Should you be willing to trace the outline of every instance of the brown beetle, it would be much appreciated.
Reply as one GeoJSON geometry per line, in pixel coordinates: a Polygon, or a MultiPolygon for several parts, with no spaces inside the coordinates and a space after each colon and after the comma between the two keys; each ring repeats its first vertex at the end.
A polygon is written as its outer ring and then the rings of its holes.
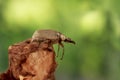
{"type": "MultiPolygon", "coordinates": [[[[53,30],[36,30],[33,34],[31,42],[32,40],[32,42],[36,41],[41,42],[46,40],[50,40],[51,42],[51,44],[56,44],[57,43],[62,47],[63,47],[63,52],[61,60],[63,58],[64,52],[64,45],[62,44],[62,40],[64,42],[72,43],[75,44],[75,42],[61,33],[53,30]]],[[[58,46],[58,50],[59,52],[59,48],[58,46]]]]}

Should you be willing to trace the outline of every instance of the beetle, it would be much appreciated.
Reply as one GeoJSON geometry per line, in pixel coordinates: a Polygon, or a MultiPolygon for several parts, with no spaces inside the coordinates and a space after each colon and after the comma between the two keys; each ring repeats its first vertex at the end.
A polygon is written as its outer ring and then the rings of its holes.
{"type": "MultiPolygon", "coordinates": [[[[62,42],[65,42],[75,44],[75,41],[74,41],[67,37],[63,34],[59,32],[54,30],[48,30],[50,29],[46,30],[37,30],[33,33],[31,42],[40,42],[38,43],[48,40],[50,40],[51,44],[57,44],[58,42],[58,46],[61,46],[63,48],[63,52],[61,60],[63,58],[64,52],[64,46],[62,42]]],[[[59,51],[59,47],[58,48],[58,53],[59,51]]]]}

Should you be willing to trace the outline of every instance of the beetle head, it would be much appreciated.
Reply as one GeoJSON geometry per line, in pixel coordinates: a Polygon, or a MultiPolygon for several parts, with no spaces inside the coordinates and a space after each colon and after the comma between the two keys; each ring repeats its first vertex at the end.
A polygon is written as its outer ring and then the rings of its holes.
{"type": "Polygon", "coordinates": [[[74,41],[69,38],[67,38],[63,41],[66,42],[75,44],[75,41],[74,41]]]}
{"type": "Polygon", "coordinates": [[[65,36],[62,34],[61,33],[60,37],[62,41],[75,44],[75,42],[69,38],[65,36]]]}
{"type": "Polygon", "coordinates": [[[62,33],[60,36],[60,37],[63,42],[66,38],[62,33]]]}

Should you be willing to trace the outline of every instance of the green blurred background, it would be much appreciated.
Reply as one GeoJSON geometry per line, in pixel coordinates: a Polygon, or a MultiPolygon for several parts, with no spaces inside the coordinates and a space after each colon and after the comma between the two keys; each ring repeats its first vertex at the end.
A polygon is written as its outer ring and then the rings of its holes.
{"type": "MultiPolygon", "coordinates": [[[[63,33],[74,40],[75,40],[76,44],[77,45],[65,44],[65,52],[64,59],[61,61],[57,60],[58,64],[59,64],[55,74],[56,74],[56,80],[120,80],[120,5],[120,0],[0,0],[0,72],[4,72],[7,69],[8,65],[8,46],[12,45],[13,44],[27,39],[31,37],[33,33],[36,29],[52,29],[57,30],[63,33]]],[[[56,51],[57,51],[57,47],[55,46],[56,51]]],[[[59,52],[62,53],[62,50],[59,52]]]]}

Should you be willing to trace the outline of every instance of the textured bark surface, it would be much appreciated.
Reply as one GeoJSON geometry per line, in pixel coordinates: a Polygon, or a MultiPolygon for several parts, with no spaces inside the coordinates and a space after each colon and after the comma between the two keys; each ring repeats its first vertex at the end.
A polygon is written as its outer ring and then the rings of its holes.
{"type": "Polygon", "coordinates": [[[8,50],[9,54],[9,67],[7,72],[6,73],[2,73],[0,76],[0,80],[55,80],[54,73],[57,65],[55,61],[55,53],[53,47],[50,43],[50,41],[41,42],[40,44],[36,42],[30,43],[30,40],[26,40],[26,41],[12,45],[10,46],[8,50]]]}

